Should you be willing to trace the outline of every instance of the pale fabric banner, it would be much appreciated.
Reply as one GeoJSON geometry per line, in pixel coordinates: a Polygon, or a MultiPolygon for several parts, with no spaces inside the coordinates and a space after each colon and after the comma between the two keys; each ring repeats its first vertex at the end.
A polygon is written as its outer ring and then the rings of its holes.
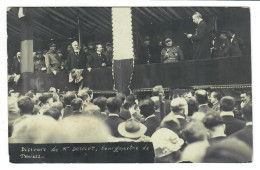
{"type": "Polygon", "coordinates": [[[132,19],[131,8],[125,7],[121,7],[123,8],[112,8],[112,21],[113,41],[113,52],[114,58],[112,59],[116,60],[133,59],[134,57],[133,43],[132,24],[132,19]]]}

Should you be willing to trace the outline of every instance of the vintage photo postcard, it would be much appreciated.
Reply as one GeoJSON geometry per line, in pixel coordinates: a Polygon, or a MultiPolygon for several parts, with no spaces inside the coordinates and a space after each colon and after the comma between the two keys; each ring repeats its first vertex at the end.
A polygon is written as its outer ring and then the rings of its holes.
{"type": "Polygon", "coordinates": [[[9,162],[14,163],[206,163],[251,163],[253,159],[252,103],[251,52],[251,7],[240,6],[234,7],[229,6],[215,7],[210,6],[120,7],[61,7],[39,7],[11,6],[6,9],[7,22],[8,88],[8,96],[1,96],[8,99],[8,119],[9,162]]]}

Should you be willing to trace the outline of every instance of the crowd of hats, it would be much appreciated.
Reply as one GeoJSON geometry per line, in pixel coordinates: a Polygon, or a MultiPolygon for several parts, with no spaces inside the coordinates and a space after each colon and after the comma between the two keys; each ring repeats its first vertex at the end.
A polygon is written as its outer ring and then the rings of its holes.
{"type": "MultiPolygon", "coordinates": [[[[65,93],[59,93],[52,87],[48,92],[42,93],[34,93],[30,91],[23,95],[11,90],[8,99],[9,119],[8,123],[9,139],[9,143],[95,143],[118,142],[152,142],[154,148],[155,162],[250,162],[252,159],[252,146],[239,138],[233,136],[236,132],[232,134],[223,134],[221,139],[213,143],[211,141],[219,132],[228,126],[222,116],[223,109],[214,112],[206,111],[200,111],[199,108],[203,99],[197,96],[205,94],[212,96],[202,89],[192,93],[188,91],[179,96],[169,101],[163,98],[161,102],[159,95],[164,96],[164,91],[161,85],[153,88],[153,97],[141,100],[137,98],[133,93],[128,96],[118,92],[114,97],[105,98],[103,95],[93,99],[93,91],[86,87],[77,92],[73,91],[69,91],[65,93]],[[165,116],[160,111],[160,103],[162,102],[165,108],[165,116]],[[196,105],[198,109],[188,110],[192,105],[196,105]],[[168,101],[170,110],[166,111],[168,101]],[[154,122],[148,123],[152,118],[154,122]]],[[[233,107],[236,119],[239,119],[252,125],[252,106],[251,101],[243,107],[247,109],[244,113],[241,107],[237,113],[233,107]],[[247,115],[251,113],[251,117],[247,115]]],[[[223,97],[219,103],[227,101],[230,105],[234,105],[232,97],[223,97]]],[[[214,108],[210,104],[208,96],[206,104],[214,108]]],[[[225,108],[230,108],[223,104],[225,108]]]]}

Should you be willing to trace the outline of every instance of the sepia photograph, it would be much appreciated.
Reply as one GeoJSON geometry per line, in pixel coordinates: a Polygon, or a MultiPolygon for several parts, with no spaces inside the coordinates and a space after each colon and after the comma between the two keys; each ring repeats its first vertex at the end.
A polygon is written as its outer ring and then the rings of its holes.
{"type": "Polygon", "coordinates": [[[121,7],[89,7],[85,6],[75,7],[33,7],[18,6],[6,8],[8,92],[2,97],[8,99],[8,118],[9,162],[14,163],[253,163],[252,99],[251,44],[251,8],[244,6],[229,6],[215,7],[209,6],[121,7]]]}

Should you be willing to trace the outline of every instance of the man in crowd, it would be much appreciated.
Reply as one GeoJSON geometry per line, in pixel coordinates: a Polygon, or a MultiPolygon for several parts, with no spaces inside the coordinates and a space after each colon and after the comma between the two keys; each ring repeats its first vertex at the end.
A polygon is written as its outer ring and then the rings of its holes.
{"type": "Polygon", "coordinates": [[[63,110],[63,118],[67,117],[71,115],[72,115],[73,109],[71,105],[71,101],[76,98],[76,94],[74,92],[68,91],[64,96],[64,100],[65,108],[63,110]]]}
{"type": "Polygon", "coordinates": [[[118,137],[119,135],[118,129],[118,125],[123,122],[125,121],[119,117],[120,109],[122,105],[122,104],[119,98],[115,97],[111,97],[107,99],[107,108],[109,112],[108,118],[106,120],[107,125],[110,127],[112,135],[115,137],[118,137]]]}
{"type": "Polygon", "coordinates": [[[205,59],[210,58],[210,51],[209,47],[210,43],[209,37],[210,37],[209,33],[209,29],[206,23],[202,18],[202,16],[199,12],[195,12],[192,17],[194,23],[198,25],[194,34],[187,34],[187,38],[191,39],[193,43],[193,58],[194,60],[201,59],[205,59]]]}
{"type": "Polygon", "coordinates": [[[241,103],[240,105],[241,109],[251,101],[250,96],[248,93],[242,93],[241,95],[240,93],[241,103]]]}
{"type": "Polygon", "coordinates": [[[203,90],[197,90],[195,93],[195,97],[199,106],[198,112],[203,112],[205,115],[209,113],[214,113],[216,114],[216,112],[214,112],[214,110],[208,106],[208,98],[207,91],[203,90]]]}
{"type": "Polygon", "coordinates": [[[160,120],[158,116],[156,118],[155,113],[155,106],[154,102],[150,99],[146,99],[140,102],[140,104],[139,109],[140,107],[140,112],[145,118],[145,120],[143,124],[147,127],[147,131],[146,131],[145,135],[149,136],[153,136],[152,135],[160,125],[160,120]]]}
{"type": "Polygon", "coordinates": [[[105,47],[106,49],[103,54],[106,56],[107,63],[107,67],[112,67],[113,52],[113,48],[112,44],[108,42],[109,43],[106,43],[105,47]]]}
{"type": "Polygon", "coordinates": [[[252,119],[252,102],[250,102],[244,107],[243,107],[242,111],[243,115],[246,120],[246,126],[242,129],[238,131],[231,135],[229,136],[231,137],[235,137],[242,141],[243,141],[249,146],[253,149],[253,137],[252,124],[253,126],[252,119]]]}
{"type": "Polygon", "coordinates": [[[45,60],[41,50],[38,50],[36,53],[36,57],[34,59],[34,71],[37,72],[45,72],[46,70],[45,60]]]}
{"type": "Polygon", "coordinates": [[[220,112],[220,103],[219,102],[221,98],[221,95],[217,92],[213,91],[212,93],[211,91],[210,97],[210,101],[212,104],[212,109],[217,112],[220,112]]]}
{"type": "Polygon", "coordinates": [[[21,116],[26,115],[32,115],[32,110],[33,112],[34,105],[30,97],[26,96],[23,96],[19,98],[18,103],[18,107],[20,110],[20,114],[21,116]]]}
{"type": "Polygon", "coordinates": [[[210,47],[211,57],[213,58],[217,58],[217,55],[220,43],[219,37],[217,32],[216,31],[212,31],[211,34],[211,42],[210,47]]]}
{"type": "Polygon", "coordinates": [[[165,116],[166,115],[171,112],[170,106],[171,104],[171,100],[169,100],[165,99],[165,95],[164,90],[162,86],[163,85],[159,85],[155,86],[152,90],[152,95],[154,96],[158,96],[159,98],[159,94],[162,94],[163,102],[165,103],[163,103],[165,111],[164,109],[165,116]]]}
{"type": "Polygon", "coordinates": [[[234,118],[234,115],[233,110],[235,106],[235,99],[233,97],[229,96],[224,96],[226,97],[221,98],[220,103],[220,109],[221,111],[220,116],[222,116],[226,126],[226,132],[225,130],[226,135],[230,135],[245,127],[245,123],[246,124],[244,121],[234,118]]]}

